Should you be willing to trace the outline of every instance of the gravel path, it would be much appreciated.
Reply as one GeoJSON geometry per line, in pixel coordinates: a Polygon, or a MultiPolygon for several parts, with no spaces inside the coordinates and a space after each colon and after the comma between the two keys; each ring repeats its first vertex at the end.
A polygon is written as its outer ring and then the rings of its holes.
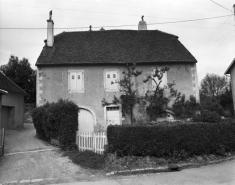
{"type": "Polygon", "coordinates": [[[11,131],[7,130],[6,135],[5,155],[0,158],[0,184],[8,182],[32,179],[61,179],[68,178],[76,180],[87,180],[94,176],[102,177],[103,175],[98,171],[84,169],[72,163],[68,158],[63,156],[63,152],[56,147],[52,146],[47,143],[40,140],[35,137],[35,130],[32,124],[25,124],[25,128],[23,129],[11,131]],[[52,151],[48,151],[49,148],[52,151]]]}

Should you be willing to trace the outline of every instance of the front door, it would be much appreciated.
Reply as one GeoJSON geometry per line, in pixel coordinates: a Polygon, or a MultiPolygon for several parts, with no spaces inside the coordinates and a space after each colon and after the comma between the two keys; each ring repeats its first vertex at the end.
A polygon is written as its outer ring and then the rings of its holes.
{"type": "Polygon", "coordinates": [[[115,107],[107,107],[107,121],[108,125],[120,125],[120,111],[118,106],[113,106],[115,107]]]}
{"type": "Polygon", "coordinates": [[[93,132],[94,130],[94,118],[91,112],[86,109],[80,109],[79,116],[78,114],[79,126],[79,131],[84,132],[93,132]]]}

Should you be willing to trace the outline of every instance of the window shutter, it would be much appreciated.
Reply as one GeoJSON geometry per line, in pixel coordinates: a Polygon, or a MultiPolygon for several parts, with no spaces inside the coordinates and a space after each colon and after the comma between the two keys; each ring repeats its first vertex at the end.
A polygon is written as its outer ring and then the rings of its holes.
{"type": "Polygon", "coordinates": [[[113,90],[117,90],[118,88],[118,83],[116,83],[117,81],[117,71],[112,71],[111,80],[112,78],[111,83],[111,89],[113,90]]]}
{"type": "Polygon", "coordinates": [[[69,76],[70,80],[69,78],[70,82],[69,80],[70,87],[70,90],[76,90],[76,72],[70,72],[70,76],[69,74],[70,78],[69,76]]]}
{"type": "Polygon", "coordinates": [[[83,76],[83,72],[76,72],[76,90],[83,90],[84,89],[83,86],[84,77],[83,76]]]}

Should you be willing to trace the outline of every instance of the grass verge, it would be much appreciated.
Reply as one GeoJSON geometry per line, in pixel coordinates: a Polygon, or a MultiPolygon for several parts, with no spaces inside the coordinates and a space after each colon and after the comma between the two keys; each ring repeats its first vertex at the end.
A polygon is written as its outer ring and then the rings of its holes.
{"type": "Polygon", "coordinates": [[[95,153],[91,151],[82,151],[84,152],[78,151],[69,151],[64,153],[64,156],[68,156],[72,161],[74,163],[81,166],[81,167],[93,169],[104,169],[105,165],[105,159],[104,155],[95,153]]]}

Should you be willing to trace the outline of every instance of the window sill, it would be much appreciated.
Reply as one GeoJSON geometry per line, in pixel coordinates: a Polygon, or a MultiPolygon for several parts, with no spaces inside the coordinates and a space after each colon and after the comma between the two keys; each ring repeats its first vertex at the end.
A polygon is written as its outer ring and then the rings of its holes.
{"type": "Polygon", "coordinates": [[[69,90],[68,93],[85,93],[84,90],[78,90],[74,91],[76,90],[73,91],[69,90]]]}
{"type": "Polygon", "coordinates": [[[105,92],[119,92],[119,89],[115,90],[107,89],[105,89],[105,92]]]}

